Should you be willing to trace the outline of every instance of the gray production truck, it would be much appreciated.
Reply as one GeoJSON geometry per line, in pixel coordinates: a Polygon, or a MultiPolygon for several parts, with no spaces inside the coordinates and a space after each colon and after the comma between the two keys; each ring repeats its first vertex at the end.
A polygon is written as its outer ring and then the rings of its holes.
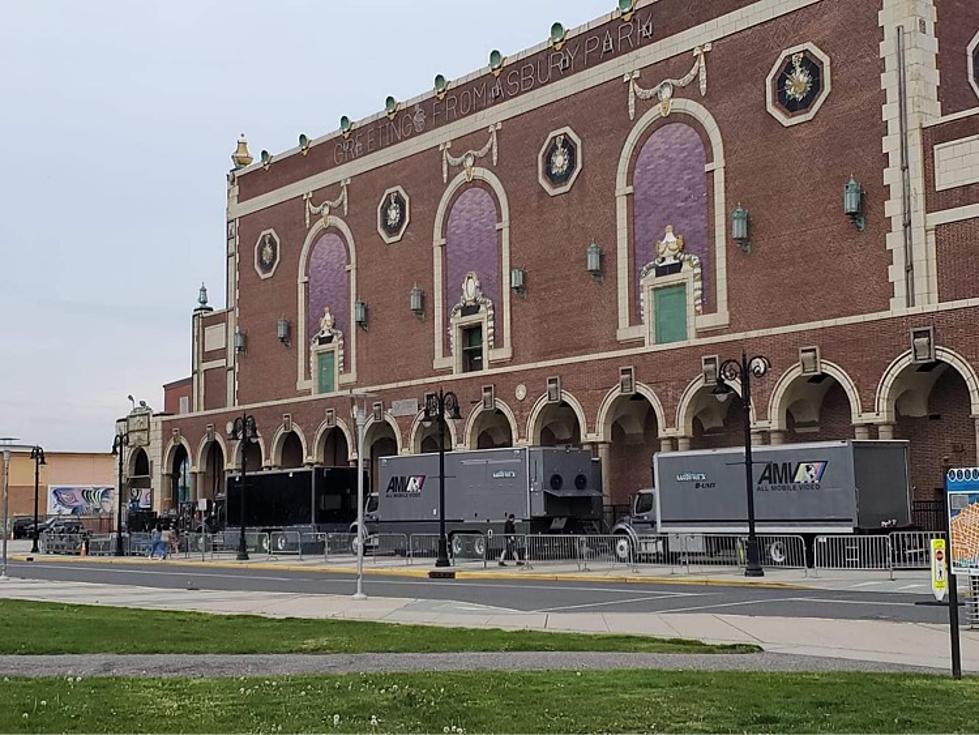
{"type": "MultiPolygon", "coordinates": [[[[602,512],[602,483],[600,463],[586,450],[558,448],[507,448],[501,449],[449,452],[445,454],[445,514],[447,534],[454,549],[461,549],[464,544],[479,541],[474,537],[501,533],[507,513],[514,513],[520,531],[532,533],[597,532],[602,512]]],[[[365,525],[366,533],[436,534],[439,530],[439,458],[436,454],[385,457],[380,460],[378,485],[368,504],[365,525]]]]}
{"type": "MultiPolygon", "coordinates": [[[[758,534],[792,534],[808,539],[821,534],[879,533],[911,526],[908,456],[908,441],[840,441],[755,447],[753,451],[753,484],[758,534]]],[[[653,456],[654,488],[642,490],[634,497],[631,514],[618,522],[612,531],[630,542],[621,544],[623,555],[632,549],[641,555],[652,556],[663,553],[664,537],[643,539],[644,535],[667,534],[666,543],[684,534],[742,534],[747,532],[747,503],[743,447],[660,453],[653,456]]],[[[776,545],[765,552],[778,555],[781,549],[776,545]]],[[[688,551],[690,539],[684,540],[688,551]]]]}

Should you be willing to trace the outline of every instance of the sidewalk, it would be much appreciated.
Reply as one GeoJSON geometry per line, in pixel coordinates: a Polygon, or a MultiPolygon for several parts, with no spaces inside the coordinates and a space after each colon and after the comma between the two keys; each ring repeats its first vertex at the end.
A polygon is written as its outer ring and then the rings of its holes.
{"type": "MultiPolygon", "coordinates": [[[[947,626],[877,621],[763,617],[694,613],[525,613],[466,603],[399,598],[372,598],[358,603],[345,596],[310,596],[289,593],[159,589],[142,587],[11,579],[0,584],[0,597],[21,599],[153,609],[323,619],[333,618],[460,627],[627,634],[696,639],[711,643],[753,643],[769,652],[948,669],[949,636],[947,626]]],[[[979,631],[962,630],[963,668],[968,671],[979,672],[979,631]]]]}
{"type": "MultiPolygon", "coordinates": [[[[454,567],[458,579],[561,581],[633,584],[659,584],[821,589],[843,591],[886,592],[927,595],[931,593],[930,576],[928,571],[895,571],[892,578],[888,571],[776,569],[767,569],[763,578],[745,578],[741,568],[715,566],[689,569],[656,565],[631,566],[592,563],[584,569],[574,562],[540,562],[520,567],[512,565],[502,568],[493,563],[469,562],[454,567]]],[[[236,569],[246,566],[250,569],[333,574],[353,574],[356,570],[356,558],[349,556],[333,556],[327,562],[321,557],[272,556],[254,553],[249,561],[236,561],[232,553],[201,559],[200,554],[180,555],[162,563],[220,569],[236,569]]],[[[364,574],[422,578],[426,577],[433,563],[431,559],[416,560],[413,565],[403,558],[365,558],[364,574]]],[[[151,564],[158,567],[161,563],[140,557],[102,557],[54,556],[39,554],[32,557],[35,563],[151,564]]],[[[30,542],[15,542],[19,547],[12,545],[11,557],[24,562],[29,556],[30,542]]],[[[960,578],[959,585],[963,594],[968,594],[968,580],[960,578]]]]}

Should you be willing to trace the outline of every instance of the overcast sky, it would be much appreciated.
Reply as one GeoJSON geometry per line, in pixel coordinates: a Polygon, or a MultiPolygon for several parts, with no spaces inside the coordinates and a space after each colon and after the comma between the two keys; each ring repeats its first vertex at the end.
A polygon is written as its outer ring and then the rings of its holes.
{"type": "Polygon", "coordinates": [[[0,436],[11,435],[53,450],[108,450],[115,418],[127,413],[129,392],[161,411],[162,384],[190,374],[190,319],[201,280],[208,284],[212,306],[224,306],[223,258],[226,175],[237,134],[246,132],[254,156],[263,148],[276,153],[293,147],[300,132],[316,137],[336,129],[341,114],[356,120],[379,111],[387,94],[404,100],[430,89],[436,72],[455,79],[485,65],[491,48],[511,54],[544,40],[555,19],[571,28],[612,10],[615,0],[318,0],[240,0],[234,3],[215,0],[4,0],[0,31],[0,212],[0,436]]]}

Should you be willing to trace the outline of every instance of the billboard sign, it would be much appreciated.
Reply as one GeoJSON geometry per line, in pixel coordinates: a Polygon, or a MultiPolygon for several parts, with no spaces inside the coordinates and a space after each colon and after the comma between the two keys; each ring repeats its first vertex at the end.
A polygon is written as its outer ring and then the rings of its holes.
{"type": "Polygon", "coordinates": [[[952,574],[979,576],[979,467],[948,469],[946,476],[946,492],[950,534],[950,547],[948,551],[952,574]]]}
{"type": "Polygon", "coordinates": [[[102,516],[114,516],[116,512],[116,491],[114,487],[100,486],[52,485],[48,486],[47,506],[47,515],[102,516]]]}

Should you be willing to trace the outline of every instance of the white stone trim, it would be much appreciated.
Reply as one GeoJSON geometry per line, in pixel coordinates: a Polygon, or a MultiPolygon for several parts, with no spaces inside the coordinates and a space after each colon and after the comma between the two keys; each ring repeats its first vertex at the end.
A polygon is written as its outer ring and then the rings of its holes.
{"type": "Polygon", "coordinates": [[[298,437],[300,442],[304,464],[313,460],[303,432],[300,426],[296,423],[292,422],[289,432],[285,430],[285,425],[280,423],[273,434],[271,442],[271,452],[270,463],[273,468],[280,468],[282,463],[282,453],[286,436],[290,433],[295,433],[298,437]]]}
{"type": "Polygon", "coordinates": [[[581,139],[570,126],[566,126],[548,133],[538,155],[538,180],[541,186],[552,198],[570,191],[580,174],[584,166],[583,143],[581,139]],[[576,167],[570,178],[563,184],[559,186],[554,186],[546,175],[544,159],[548,149],[555,138],[562,135],[566,137],[575,143],[576,155],[576,167]]]}
{"type": "Polygon", "coordinates": [[[883,35],[879,54],[885,65],[879,81],[886,96],[881,115],[886,129],[881,148],[888,160],[882,180],[888,192],[884,211],[890,222],[890,231],[886,237],[886,246],[892,255],[888,276],[893,288],[891,310],[896,313],[908,308],[909,303],[919,306],[932,303],[929,272],[935,271],[935,264],[929,262],[925,230],[925,182],[922,126],[941,117],[938,95],[939,74],[937,66],[938,43],[935,34],[937,15],[933,0],[884,0],[877,18],[883,35]],[[904,28],[908,99],[908,160],[910,184],[911,263],[914,267],[913,290],[909,295],[906,283],[906,262],[903,220],[903,177],[901,165],[900,94],[897,35],[899,26],[904,28]]]}
{"type": "MultiPolygon", "coordinates": [[[[740,344],[746,341],[856,325],[883,322],[915,316],[926,316],[967,309],[979,308],[979,297],[921,306],[899,312],[883,311],[805,323],[700,337],[687,343],[673,343],[665,345],[628,347],[596,353],[525,363],[503,365],[478,373],[482,379],[540,369],[553,370],[605,360],[623,360],[659,352],[669,352],[682,347],[701,347],[714,350],[718,345],[731,344],[736,350],[740,344]]],[[[433,375],[422,378],[358,387],[357,391],[378,392],[432,386],[433,375]]],[[[236,408],[252,410],[274,406],[287,406],[324,398],[320,395],[307,395],[256,403],[236,408]]],[[[173,419],[191,419],[228,414],[228,407],[182,415],[173,419]]],[[[350,395],[349,388],[339,395],[350,395]]]]}
{"type": "Polygon", "coordinates": [[[227,326],[225,321],[221,323],[205,326],[203,330],[203,352],[211,352],[225,349],[227,345],[227,326]]]}
{"type": "MultiPolygon", "coordinates": [[[[171,437],[163,452],[163,470],[166,475],[172,473],[172,465],[177,447],[182,446],[186,451],[189,463],[192,471],[197,471],[197,465],[193,451],[189,443],[182,434],[171,437]]],[[[150,459],[148,453],[146,458],[150,459]]]]}
{"type": "Polygon", "coordinates": [[[947,123],[970,117],[974,115],[979,115],[979,107],[976,107],[964,110],[959,112],[946,115],[926,122],[921,126],[926,128],[933,127],[947,123]]]}
{"type": "MultiPolygon", "coordinates": [[[[482,413],[489,413],[480,401],[470,413],[466,420],[463,432],[464,446],[470,449],[476,449],[478,441],[478,436],[474,436],[477,420],[482,413]]],[[[510,426],[513,446],[516,446],[519,438],[519,427],[514,413],[507,403],[496,397],[493,410],[499,411],[504,415],[510,426]]]]}
{"type": "Polygon", "coordinates": [[[979,80],[976,78],[979,77],[979,70],[976,69],[974,59],[976,49],[979,48],[979,33],[978,31],[967,47],[967,59],[968,81],[974,92],[979,98],[979,80]]]}
{"type": "MultiPolygon", "coordinates": [[[[202,376],[207,370],[221,368],[225,368],[227,364],[225,359],[221,358],[213,361],[202,363],[200,367],[200,372],[202,376]]],[[[202,378],[202,400],[203,398],[203,376],[202,378]]]]}
{"type": "Polygon", "coordinates": [[[335,421],[332,427],[327,425],[326,418],[322,421],[315,432],[311,455],[316,465],[325,466],[326,459],[325,454],[321,451],[321,447],[325,446],[325,437],[328,432],[334,429],[338,431],[344,436],[348,451],[348,462],[352,461],[357,459],[357,451],[356,438],[344,420],[339,417],[335,417],[335,421]]]}
{"type": "Polygon", "coordinates": [[[935,145],[933,149],[936,191],[940,191],[965,186],[979,182],[979,135],[972,136],[935,145]]]}
{"type": "Polygon", "coordinates": [[[309,230],[302,248],[299,261],[297,296],[298,315],[297,356],[297,390],[315,393],[316,386],[313,374],[306,376],[306,368],[309,364],[311,346],[307,337],[307,315],[308,264],[309,252],[322,232],[332,228],[338,229],[347,247],[348,265],[349,316],[350,320],[349,334],[344,331],[345,357],[349,354],[349,369],[340,370],[337,385],[356,383],[357,377],[357,328],[354,322],[355,305],[358,297],[358,288],[356,247],[352,231],[344,221],[331,214],[324,223],[323,218],[318,218],[309,230]]]}
{"type": "MultiPolygon", "coordinates": [[[[540,442],[541,427],[537,426],[544,409],[550,406],[557,405],[548,401],[547,393],[545,391],[536,401],[531,411],[526,424],[526,432],[522,439],[527,443],[533,446],[538,446],[540,442]]],[[[582,443],[586,442],[589,437],[586,415],[580,403],[571,393],[562,388],[561,395],[561,400],[569,405],[575,414],[579,424],[580,436],[582,443]]]]}
{"type": "Polygon", "coordinates": [[[380,421],[375,420],[372,414],[370,415],[364,426],[365,448],[369,456],[369,433],[372,427],[376,424],[385,424],[391,427],[394,433],[396,441],[397,454],[404,454],[403,442],[401,432],[396,420],[386,411],[380,421]]]}
{"type": "MultiPolygon", "coordinates": [[[[433,235],[433,286],[434,370],[452,369],[456,373],[461,372],[461,363],[445,353],[444,342],[446,316],[444,304],[443,281],[446,239],[445,234],[449,205],[458,191],[473,182],[480,181],[488,185],[495,195],[499,218],[496,228],[500,234],[500,272],[499,277],[501,305],[495,304],[498,310],[502,305],[501,314],[503,329],[503,340],[501,346],[487,345],[484,354],[484,370],[492,362],[512,360],[511,293],[509,286],[509,276],[511,265],[510,242],[510,217],[508,201],[503,184],[493,172],[481,167],[475,167],[470,177],[465,171],[459,173],[451,182],[440,200],[436,214],[433,235]]],[[[483,336],[487,340],[487,331],[484,323],[483,336]]]]}
{"type": "MultiPolygon", "coordinates": [[[[769,400],[767,417],[771,431],[787,431],[786,416],[788,405],[782,405],[790,389],[798,378],[803,377],[809,379],[810,375],[804,375],[801,364],[796,363],[783,373],[779,378],[773,390],[769,400]]],[[[820,360],[821,372],[833,378],[843,389],[847,396],[851,410],[851,424],[856,425],[860,423],[863,410],[858,388],[852,379],[843,368],[836,364],[826,360],[820,360]]]]}
{"type": "Polygon", "coordinates": [[[203,435],[198,447],[197,460],[195,467],[195,471],[206,472],[206,453],[211,443],[216,443],[222,450],[223,463],[220,469],[224,471],[228,470],[231,466],[230,464],[231,458],[228,451],[228,446],[223,436],[215,430],[213,439],[209,439],[206,433],[203,435]]]}
{"type": "Polygon", "coordinates": [[[377,231],[379,235],[386,244],[394,244],[400,242],[403,238],[410,223],[410,215],[411,209],[410,198],[407,192],[401,185],[389,188],[385,191],[378,204],[377,211],[377,231]],[[404,199],[405,205],[404,221],[400,230],[397,234],[393,236],[389,235],[383,226],[385,204],[390,195],[400,193],[404,199]]]}
{"type": "MultiPolygon", "coordinates": [[[[242,440],[233,440],[232,459],[229,470],[240,477],[241,444],[242,440]]],[[[258,433],[253,443],[257,445],[259,449],[261,461],[261,470],[267,470],[270,466],[270,460],[263,436],[258,433]]],[[[253,468],[249,468],[249,472],[260,471],[253,468]]]]}
{"type": "Polygon", "coordinates": [[[454,374],[463,374],[468,375],[483,372],[488,364],[488,357],[491,347],[489,340],[490,333],[487,307],[481,307],[478,313],[466,316],[450,316],[451,342],[453,346],[451,357],[454,374]],[[465,372],[463,364],[463,343],[461,337],[465,330],[479,325],[481,331],[483,362],[483,368],[478,371],[465,372]]]}
{"type": "MultiPolygon", "coordinates": [[[[885,371],[878,385],[875,400],[878,423],[896,423],[895,407],[896,396],[892,395],[895,384],[904,371],[913,364],[912,351],[908,350],[895,359],[885,371]]],[[[936,360],[947,364],[954,368],[966,382],[970,396],[971,416],[979,416],[979,376],[966,358],[951,349],[939,346],[936,349],[936,360]]]]}
{"type": "MultiPolygon", "coordinates": [[[[696,315],[695,328],[688,331],[691,338],[700,330],[724,327],[729,323],[727,284],[727,225],[725,181],[725,158],[723,140],[718,125],[708,110],[696,101],[677,97],[672,103],[671,116],[691,116],[703,129],[711,143],[711,158],[714,198],[714,250],[712,279],[716,296],[716,312],[696,315]]],[[[661,106],[655,105],[640,118],[626,139],[619,162],[616,181],[617,241],[617,269],[618,323],[617,337],[619,341],[645,339],[648,332],[642,324],[635,326],[630,324],[629,308],[632,289],[632,276],[629,270],[629,218],[630,212],[629,199],[635,192],[631,183],[633,158],[639,142],[650,127],[662,117],[661,106]]]]}
{"type": "Polygon", "coordinates": [[[270,228],[262,231],[256,241],[254,248],[254,254],[253,265],[256,273],[261,280],[269,279],[273,277],[281,261],[281,253],[282,243],[281,239],[277,234],[274,228],[270,228]],[[266,236],[270,236],[275,240],[276,244],[275,260],[271,269],[268,273],[264,273],[261,268],[260,261],[260,248],[262,243],[266,236]]]}
{"type": "Polygon", "coordinates": [[[780,122],[784,127],[790,127],[810,121],[815,117],[832,91],[831,76],[831,58],[813,43],[807,42],[782,51],[766,79],[766,108],[770,115],[780,122]],[[822,90],[805,113],[791,116],[781,109],[774,95],[774,82],[784,66],[787,60],[797,53],[805,51],[809,52],[822,62],[822,90]]]}
{"type": "Polygon", "coordinates": [[[927,215],[927,227],[933,229],[939,226],[969,219],[979,218],[979,204],[973,204],[960,207],[932,212],[927,215]]]}
{"type": "Polygon", "coordinates": [[[695,285],[693,270],[685,269],[678,273],[657,277],[654,270],[640,281],[641,296],[643,304],[644,334],[647,346],[658,344],[656,336],[655,291],[681,285],[685,288],[686,339],[665,344],[682,345],[696,338],[696,323],[697,311],[694,290],[695,285]]]}
{"type": "MultiPolygon", "coordinates": [[[[628,397],[620,392],[618,385],[607,393],[599,408],[595,426],[595,433],[601,442],[611,442],[611,411],[618,399],[628,397]]],[[[655,392],[648,385],[635,381],[635,393],[644,397],[650,404],[656,417],[658,433],[662,436],[664,432],[670,429],[663,406],[655,392]]]]}
{"type": "MultiPolygon", "coordinates": [[[[336,183],[344,179],[438,147],[443,143],[484,129],[490,124],[515,118],[551,103],[612,81],[620,81],[626,74],[691,51],[696,47],[725,38],[816,4],[822,0],[759,0],[750,6],[733,11],[561,80],[495,105],[484,111],[413,137],[406,141],[242,202],[235,202],[231,210],[233,216],[242,217],[336,183]]],[[[314,144],[328,143],[339,138],[340,134],[335,132],[316,140],[314,144]]],[[[453,87],[484,75],[484,69],[466,78],[453,82],[453,87]]],[[[276,162],[300,151],[296,149],[276,155],[276,162]]],[[[238,175],[261,169],[261,164],[257,163],[241,171],[238,175]]],[[[363,125],[381,118],[382,113],[357,124],[363,125]]],[[[404,105],[413,105],[430,95],[424,95],[404,105]]],[[[510,58],[510,64],[524,56],[510,58]]]]}
{"type": "MultiPolygon", "coordinates": [[[[421,443],[425,437],[424,430],[427,428],[422,425],[425,415],[425,411],[421,410],[413,419],[409,432],[409,436],[408,449],[410,454],[421,454],[421,443]]],[[[447,435],[448,442],[447,451],[464,448],[462,441],[457,435],[455,426],[456,422],[450,419],[446,419],[447,435]]]]}

